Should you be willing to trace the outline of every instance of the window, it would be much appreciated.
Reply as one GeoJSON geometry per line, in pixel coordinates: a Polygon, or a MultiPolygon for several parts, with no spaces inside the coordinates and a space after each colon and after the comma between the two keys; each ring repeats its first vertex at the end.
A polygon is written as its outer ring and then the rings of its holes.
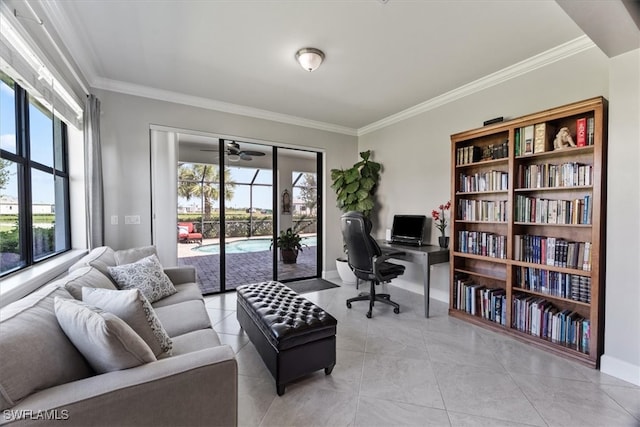
{"type": "Polygon", "coordinates": [[[67,129],[65,124],[23,88],[4,73],[0,73],[0,276],[28,266],[70,249],[69,192],[69,180],[67,164],[67,129]]]}

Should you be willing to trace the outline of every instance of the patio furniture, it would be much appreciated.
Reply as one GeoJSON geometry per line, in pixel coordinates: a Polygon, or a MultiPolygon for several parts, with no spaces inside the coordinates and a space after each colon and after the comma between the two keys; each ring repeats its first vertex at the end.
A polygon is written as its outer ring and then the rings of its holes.
{"type": "Polygon", "coordinates": [[[191,222],[178,222],[178,241],[181,243],[189,243],[198,242],[202,245],[202,234],[195,231],[195,225],[191,222]]]}

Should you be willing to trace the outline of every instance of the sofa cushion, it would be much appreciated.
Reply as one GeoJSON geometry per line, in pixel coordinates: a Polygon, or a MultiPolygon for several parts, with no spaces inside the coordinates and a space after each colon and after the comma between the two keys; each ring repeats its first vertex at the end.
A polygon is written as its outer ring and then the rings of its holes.
{"type": "Polygon", "coordinates": [[[157,251],[155,246],[145,246],[141,247],[115,251],[114,257],[117,265],[129,264],[138,261],[151,255],[157,255],[157,251]]]}
{"type": "Polygon", "coordinates": [[[208,348],[220,346],[221,344],[218,334],[212,329],[201,329],[174,337],[174,348],[173,355],[176,356],[193,352],[208,348]]]}
{"type": "Polygon", "coordinates": [[[108,289],[113,290],[117,289],[111,279],[106,276],[94,267],[86,266],[75,269],[66,276],[52,283],[65,288],[76,300],[82,300],[82,288],[84,287],[108,289]]]}
{"type": "Polygon", "coordinates": [[[121,290],[92,289],[84,287],[83,292],[83,302],[111,313],[123,320],[148,344],[156,357],[163,356],[170,356],[172,349],[172,341],[157,317],[153,308],[139,289],[121,290]]]}
{"type": "Polygon", "coordinates": [[[14,406],[16,402],[36,391],[88,377],[94,374],[90,366],[61,329],[57,321],[54,310],[54,297],[73,299],[68,291],[54,284],[51,284],[1,309],[0,316],[0,410],[14,406]]]}
{"type": "Polygon", "coordinates": [[[203,302],[202,294],[200,289],[196,283],[185,283],[183,284],[175,285],[176,293],[172,295],[168,296],[157,301],[152,304],[154,308],[156,308],[175,304],[186,301],[199,301],[203,302]]]}
{"type": "Polygon", "coordinates": [[[171,338],[190,332],[201,329],[211,328],[211,323],[208,314],[202,301],[187,301],[162,307],[155,308],[157,316],[171,338]]]}
{"type": "Polygon", "coordinates": [[[104,262],[105,264],[113,266],[116,265],[115,252],[110,247],[106,246],[102,246],[92,250],[86,255],[78,261],[71,266],[68,270],[70,272],[76,269],[83,267],[88,266],[90,262],[96,260],[104,262]]]}
{"type": "Polygon", "coordinates": [[[65,333],[97,373],[103,373],[135,367],[156,360],[151,348],[124,321],[113,314],[88,305],[80,301],[55,297],[54,302],[55,312],[58,322],[65,333]]]}
{"type": "Polygon", "coordinates": [[[108,267],[109,273],[116,282],[120,289],[140,289],[147,299],[152,303],[160,299],[176,293],[177,291],[168,277],[163,271],[162,267],[156,255],[151,255],[134,262],[134,263],[108,267]]]}

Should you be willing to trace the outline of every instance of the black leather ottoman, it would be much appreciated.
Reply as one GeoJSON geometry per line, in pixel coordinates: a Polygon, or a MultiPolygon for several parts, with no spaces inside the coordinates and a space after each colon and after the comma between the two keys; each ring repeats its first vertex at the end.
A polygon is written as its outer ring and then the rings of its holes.
{"type": "Polygon", "coordinates": [[[336,319],[322,309],[279,282],[271,281],[241,286],[237,288],[237,317],[240,324],[258,351],[275,380],[277,393],[281,396],[285,391],[285,385],[298,378],[320,369],[324,369],[326,376],[330,374],[336,362],[336,319]]]}

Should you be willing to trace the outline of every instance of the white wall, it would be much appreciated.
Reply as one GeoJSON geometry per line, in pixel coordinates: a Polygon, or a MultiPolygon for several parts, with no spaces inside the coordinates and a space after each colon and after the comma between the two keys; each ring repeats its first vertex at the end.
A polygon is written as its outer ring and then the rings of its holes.
{"type": "MultiPolygon", "coordinates": [[[[151,124],[211,133],[265,141],[287,146],[302,146],[325,150],[325,177],[331,168],[350,166],[357,158],[357,141],[356,137],[296,126],[166,102],[159,101],[102,90],[95,90],[102,106],[101,125],[105,190],[105,219],[117,214],[121,219],[125,215],[141,215],[141,225],[124,225],[122,220],[118,225],[106,225],[105,244],[118,249],[151,244],[151,193],[149,129],[151,124]]],[[[335,207],[335,193],[325,184],[325,253],[323,270],[335,270],[334,260],[342,254],[342,247],[339,222],[340,211],[335,207]]]]}
{"type": "Polygon", "coordinates": [[[640,49],[610,59],[609,98],[609,124],[607,230],[605,336],[605,354],[602,358],[601,367],[602,371],[640,385],[640,171],[640,49]]]}

